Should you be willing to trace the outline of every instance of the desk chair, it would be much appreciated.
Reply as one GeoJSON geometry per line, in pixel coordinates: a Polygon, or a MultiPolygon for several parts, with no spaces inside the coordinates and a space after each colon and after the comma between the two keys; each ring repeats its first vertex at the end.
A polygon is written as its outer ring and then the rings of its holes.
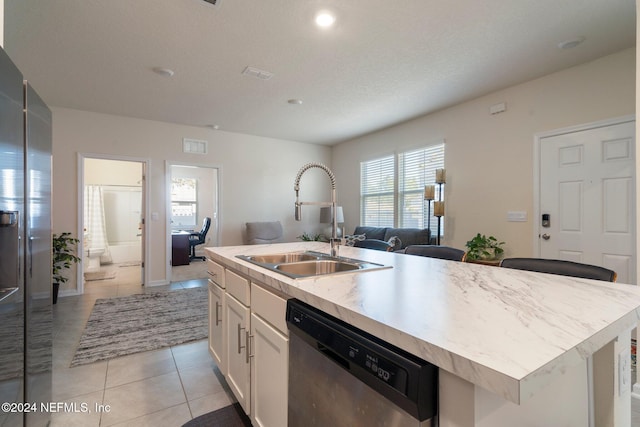
{"type": "Polygon", "coordinates": [[[617,278],[616,272],[603,267],[569,261],[552,259],[528,258],[504,258],[500,264],[501,267],[561,275],[573,277],[615,282],[617,278]]]}
{"type": "Polygon", "coordinates": [[[211,217],[205,217],[201,231],[196,233],[191,233],[189,237],[190,253],[189,260],[191,261],[197,259],[204,261],[207,258],[204,256],[195,256],[195,250],[196,246],[206,243],[206,236],[209,230],[211,223],[211,217]]]}
{"type": "Polygon", "coordinates": [[[447,246],[433,245],[410,245],[405,250],[405,254],[421,256],[463,262],[466,258],[466,252],[463,250],[447,246]]]}

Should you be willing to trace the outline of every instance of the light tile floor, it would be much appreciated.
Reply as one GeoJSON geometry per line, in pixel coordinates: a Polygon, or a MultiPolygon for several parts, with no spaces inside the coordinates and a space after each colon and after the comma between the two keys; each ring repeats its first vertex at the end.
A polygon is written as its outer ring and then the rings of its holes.
{"type": "Polygon", "coordinates": [[[137,293],[175,290],[197,286],[207,286],[206,279],[185,280],[160,287],[141,287],[138,267],[113,267],[117,269],[116,279],[85,282],[85,295],[60,298],[53,308],[53,401],[75,404],[75,411],[63,411],[52,414],[52,427],[130,426],[179,427],[189,420],[203,414],[231,404],[235,400],[218,369],[209,355],[207,340],[122,357],[73,368],[69,368],[72,357],[96,299],[129,295],[137,293]]]}

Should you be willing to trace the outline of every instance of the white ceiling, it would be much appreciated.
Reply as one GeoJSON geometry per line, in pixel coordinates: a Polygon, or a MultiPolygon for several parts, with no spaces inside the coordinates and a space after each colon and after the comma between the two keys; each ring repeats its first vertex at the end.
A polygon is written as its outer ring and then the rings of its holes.
{"type": "Polygon", "coordinates": [[[218,125],[222,130],[318,144],[333,144],[503,88],[635,46],[635,0],[219,0],[217,7],[198,0],[5,0],[5,49],[49,105],[197,126],[218,125]],[[322,31],[312,23],[319,9],[330,9],[338,17],[334,28],[322,31]],[[240,74],[249,65],[275,74],[270,80],[263,81],[240,74]],[[587,40],[575,49],[560,50],[557,43],[580,36],[587,40]],[[165,67],[176,71],[170,79],[151,72],[154,67],[165,67]],[[304,100],[300,106],[286,103],[293,98],[304,100]]]}

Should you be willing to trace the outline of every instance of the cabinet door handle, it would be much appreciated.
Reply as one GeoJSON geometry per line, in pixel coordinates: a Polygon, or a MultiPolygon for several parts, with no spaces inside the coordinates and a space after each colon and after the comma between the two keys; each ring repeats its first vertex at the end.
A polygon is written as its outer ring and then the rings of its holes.
{"type": "Polygon", "coordinates": [[[242,342],[242,330],[246,329],[242,327],[240,323],[237,326],[237,340],[238,346],[237,350],[238,354],[241,354],[241,350],[244,348],[246,348],[246,344],[245,346],[242,346],[241,340],[242,342]]]}
{"type": "Polygon", "coordinates": [[[249,364],[251,356],[252,358],[253,356],[254,355],[250,355],[250,339],[252,336],[248,330],[246,330],[245,333],[245,341],[246,351],[246,355],[245,360],[246,358],[246,363],[249,364]]]}
{"type": "Polygon", "coordinates": [[[219,301],[216,301],[215,304],[216,304],[215,311],[215,325],[218,327],[221,321],[221,320],[219,317],[219,310],[221,306],[222,305],[217,302],[219,301]]]}

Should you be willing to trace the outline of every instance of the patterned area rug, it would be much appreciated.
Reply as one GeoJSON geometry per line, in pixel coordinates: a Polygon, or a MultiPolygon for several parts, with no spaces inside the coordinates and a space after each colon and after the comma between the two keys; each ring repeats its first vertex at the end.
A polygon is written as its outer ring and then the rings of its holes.
{"type": "Polygon", "coordinates": [[[208,296],[206,287],[199,287],[170,292],[160,292],[97,300],[90,316],[71,364],[72,367],[112,358],[171,346],[207,338],[208,334],[208,296]]]}

